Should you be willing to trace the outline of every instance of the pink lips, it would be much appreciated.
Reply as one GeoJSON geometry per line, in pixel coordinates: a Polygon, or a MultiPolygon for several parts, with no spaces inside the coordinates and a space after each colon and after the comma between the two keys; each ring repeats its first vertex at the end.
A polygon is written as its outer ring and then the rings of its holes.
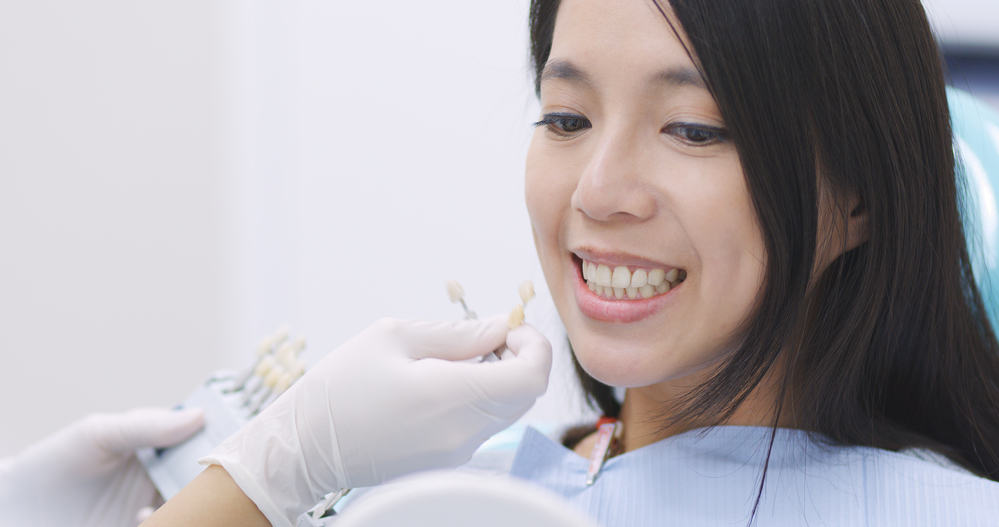
{"type": "Polygon", "coordinates": [[[580,311],[589,318],[607,322],[628,323],[640,321],[653,315],[662,309],[673,300],[674,294],[683,284],[679,284],[668,292],[648,299],[626,300],[610,300],[599,296],[589,289],[582,276],[580,265],[573,258],[575,298],[580,311]]]}

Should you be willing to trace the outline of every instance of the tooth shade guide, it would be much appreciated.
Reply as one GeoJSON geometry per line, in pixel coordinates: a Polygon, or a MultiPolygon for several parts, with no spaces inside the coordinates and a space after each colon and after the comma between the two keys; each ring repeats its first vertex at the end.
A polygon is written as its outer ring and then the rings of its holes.
{"type": "Polygon", "coordinates": [[[535,295],[533,284],[530,280],[526,280],[519,286],[518,291],[519,295],[524,306],[526,306],[527,302],[532,299],[535,295]]]}
{"type": "Polygon", "coordinates": [[[463,288],[457,281],[452,279],[446,282],[446,289],[450,299],[452,303],[456,303],[463,298],[463,288]]]}
{"type": "Polygon", "coordinates": [[[463,297],[464,292],[462,286],[455,280],[451,279],[446,282],[446,288],[449,298],[452,303],[460,303],[465,313],[465,320],[472,320],[477,319],[477,314],[469,309],[463,297]]]}
{"type": "Polygon", "coordinates": [[[524,309],[522,305],[518,305],[513,308],[508,318],[508,328],[512,330],[517,328],[523,323],[524,317],[524,309]]]}

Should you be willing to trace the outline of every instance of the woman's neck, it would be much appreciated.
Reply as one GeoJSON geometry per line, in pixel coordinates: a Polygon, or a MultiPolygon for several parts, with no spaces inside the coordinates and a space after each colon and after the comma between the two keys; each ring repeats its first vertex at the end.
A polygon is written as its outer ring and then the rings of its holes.
{"type": "MultiPolygon", "coordinates": [[[[648,386],[628,389],[618,418],[624,423],[623,445],[625,453],[693,429],[709,426],[714,423],[707,421],[699,422],[667,423],[669,414],[664,412],[668,405],[683,396],[692,384],[690,378],[648,386]]],[[[725,420],[722,424],[728,426],[773,426],[775,402],[779,391],[772,375],[768,375],[736,410],[729,419],[725,420]]],[[[778,423],[779,427],[792,427],[793,423],[789,406],[785,404],[778,423]]]]}

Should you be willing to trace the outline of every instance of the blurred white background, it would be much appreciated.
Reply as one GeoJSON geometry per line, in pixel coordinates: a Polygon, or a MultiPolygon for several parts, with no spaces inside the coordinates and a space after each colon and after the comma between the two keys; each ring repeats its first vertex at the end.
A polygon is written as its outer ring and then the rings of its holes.
{"type": "MultiPolygon", "coordinates": [[[[523,200],[522,163],[537,110],[527,67],[527,0],[403,2],[180,0],[66,2],[1,0],[0,7],[0,337],[4,379],[0,384],[0,456],[8,454],[89,412],[178,403],[215,368],[246,365],[257,341],[284,322],[310,339],[306,359],[312,362],[379,317],[460,318],[460,310],[447,301],[443,281],[454,277],[464,285],[470,305],[481,314],[507,311],[517,302],[516,285],[530,277],[545,297],[523,200]]],[[[992,0],[938,0],[932,10],[943,35],[979,50],[999,46],[997,3],[992,0]]],[[[582,410],[573,394],[565,349],[560,350],[552,391],[533,418],[573,420],[582,410]]],[[[558,321],[542,297],[527,318],[557,337],[558,321]]]]}

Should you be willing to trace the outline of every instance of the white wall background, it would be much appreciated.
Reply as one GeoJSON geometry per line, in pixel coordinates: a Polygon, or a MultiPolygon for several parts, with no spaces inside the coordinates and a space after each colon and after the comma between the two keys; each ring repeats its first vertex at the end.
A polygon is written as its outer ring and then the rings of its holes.
{"type": "MultiPolygon", "coordinates": [[[[88,412],[177,403],[214,368],[246,364],[255,343],[283,322],[309,337],[311,362],[379,317],[460,318],[460,310],[448,302],[442,284],[452,276],[464,284],[470,304],[481,314],[507,311],[517,302],[516,287],[525,277],[542,286],[523,202],[522,165],[535,109],[526,63],[526,0],[495,2],[264,2],[211,1],[133,2],[102,0],[80,5],[66,1],[0,2],[0,257],[0,341],[7,374],[0,386],[0,455],[8,454],[88,412]]],[[[554,329],[552,309],[527,316],[554,329]]],[[[550,405],[541,405],[540,418],[556,414],[550,405]]]]}
{"type": "MultiPolygon", "coordinates": [[[[529,276],[545,297],[523,202],[522,163],[536,110],[526,65],[527,0],[404,2],[181,0],[1,1],[0,16],[0,347],[5,379],[0,384],[0,457],[87,413],[177,403],[215,367],[244,365],[256,341],[285,321],[309,337],[311,362],[379,317],[459,318],[459,309],[447,302],[442,283],[452,277],[464,283],[470,305],[481,314],[506,311],[517,301],[515,286],[529,276]]],[[[993,0],[937,1],[938,28],[995,43],[993,0]]],[[[560,351],[552,391],[533,419],[570,419],[582,411],[572,392],[565,350],[560,351]]],[[[542,297],[528,319],[557,336],[557,318],[542,297]]]]}
{"type": "Polygon", "coordinates": [[[98,410],[120,410],[137,405],[170,404],[203,375],[203,370],[221,363],[219,351],[233,345],[228,273],[231,248],[224,207],[227,169],[222,156],[224,109],[223,46],[217,29],[225,16],[214,4],[202,2],[54,1],[0,1],[0,353],[3,359],[0,399],[0,455],[7,454],[87,412],[98,410]]]}
{"type": "Polygon", "coordinates": [[[999,48],[999,3],[995,0],[922,0],[935,32],[946,47],[982,51],[999,48]]]}

